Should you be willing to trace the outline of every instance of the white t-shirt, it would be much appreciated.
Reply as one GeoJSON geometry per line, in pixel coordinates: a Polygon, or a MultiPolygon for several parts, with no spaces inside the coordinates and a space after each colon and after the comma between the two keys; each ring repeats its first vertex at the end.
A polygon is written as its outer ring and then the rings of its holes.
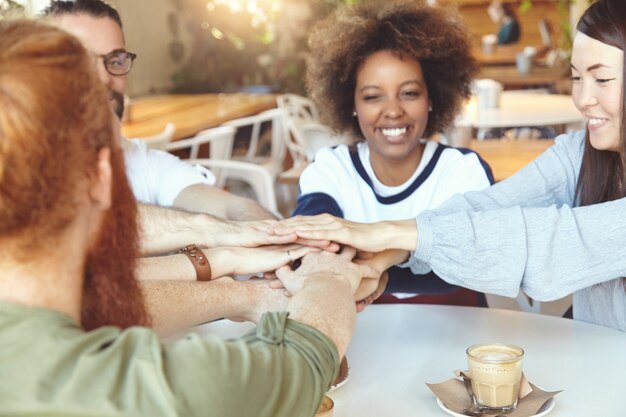
{"type": "Polygon", "coordinates": [[[210,185],[215,184],[215,176],[204,167],[191,165],[171,154],[160,150],[149,149],[141,139],[128,139],[122,138],[127,175],[133,192],[138,201],[161,206],[171,206],[176,198],[182,190],[189,186],[200,183],[210,185]]]}
{"type": "Polygon", "coordinates": [[[345,145],[340,145],[334,148],[324,148],[317,153],[314,161],[303,172],[300,179],[300,195],[294,215],[310,215],[329,213],[352,221],[368,223],[385,220],[396,220],[412,218],[424,210],[436,208],[455,194],[487,188],[493,181],[491,171],[475,152],[465,149],[452,148],[433,141],[425,141],[426,145],[419,165],[411,177],[405,183],[398,186],[386,186],[378,180],[370,163],[370,152],[366,142],[358,142],[355,149],[345,145]]]}

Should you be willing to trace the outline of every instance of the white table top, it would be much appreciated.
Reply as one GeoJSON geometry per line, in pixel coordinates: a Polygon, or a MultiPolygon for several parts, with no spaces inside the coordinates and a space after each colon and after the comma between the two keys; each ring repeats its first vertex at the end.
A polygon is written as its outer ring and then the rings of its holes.
{"type": "MultiPolygon", "coordinates": [[[[565,390],[556,396],[556,405],[549,417],[626,416],[626,334],[612,329],[557,317],[497,309],[405,304],[373,305],[359,314],[355,334],[347,354],[350,373],[345,385],[330,393],[335,403],[334,417],[437,417],[448,416],[438,407],[434,396],[424,383],[438,383],[453,377],[452,370],[466,368],[465,348],[476,343],[495,341],[517,344],[525,349],[524,370],[530,381],[549,391],[565,390]]],[[[227,337],[237,337],[254,326],[249,323],[240,324],[227,321],[220,321],[195,328],[200,333],[211,332],[227,337]]]]}
{"type": "Polygon", "coordinates": [[[576,125],[576,128],[582,127],[583,117],[573,104],[571,96],[567,95],[516,92],[511,91],[504,91],[500,97],[500,106],[496,109],[479,109],[475,99],[470,100],[465,106],[463,114],[457,124],[459,126],[470,126],[476,128],[526,127],[535,127],[559,125],[576,125]]]}

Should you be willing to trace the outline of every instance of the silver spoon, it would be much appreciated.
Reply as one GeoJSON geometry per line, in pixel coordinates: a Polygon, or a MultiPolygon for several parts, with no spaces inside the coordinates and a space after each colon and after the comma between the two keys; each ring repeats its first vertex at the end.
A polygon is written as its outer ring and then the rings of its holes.
{"type": "Polygon", "coordinates": [[[467,392],[471,402],[470,407],[463,410],[463,413],[468,415],[475,416],[482,416],[485,412],[480,411],[475,405],[473,401],[473,392],[471,386],[471,381],[463,374],[461,374],[465,388],[467,392]]]}
{"type": "MultiPolygon", "coordinates": [[[[472,401],[469,408],[462,409],[463,414],[474,417],[478,417],[488,415],[487,413],[478,409],[473,401],[473,392],[471,386],[471,381],[463,374],[461,374],[463,381],[464,385],[469,396],[472,401]]],[[[489,415],[491,417],[508,417],[499,413],[498,415],[489,415]]]]}

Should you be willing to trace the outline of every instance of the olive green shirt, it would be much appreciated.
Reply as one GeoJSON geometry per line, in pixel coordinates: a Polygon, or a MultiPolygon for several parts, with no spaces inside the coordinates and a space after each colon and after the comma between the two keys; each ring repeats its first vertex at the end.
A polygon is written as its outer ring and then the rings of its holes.
{"type": "Polygon", "coordinates": [[[0,302],[0,416],[57,416],[61,417],[86,416],[184,416],[255,416],[280,417],[313,416],[337,372],[339,360],[336,348],[328,338],[314,328],[287,318],[287,313],[265,313],[256,329],[237,340],[225,341],[216,336],[202,337],[192,334],[170,344],[162,344],[151,329],[135,327],[123,331],[113,327],[105,327],[86,333],[69,317],[56,311],[0,302]]]}

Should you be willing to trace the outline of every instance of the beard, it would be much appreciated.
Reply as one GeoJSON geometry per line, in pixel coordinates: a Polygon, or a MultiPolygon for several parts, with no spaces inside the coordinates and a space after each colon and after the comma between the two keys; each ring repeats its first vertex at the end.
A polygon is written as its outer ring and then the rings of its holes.
{"type": "Polygon", "coordinates": [[[122,119],[124,111],[124,95],[116,91],[109,89],[110,100],[111,99],[112,100],[112,104],[114,112],[120,120],[122,119]]]}
{"type": "Polygon", "coordinates": [[[112,205],[103,219],[100,235],[93,247],[88,252],[86,263],[81,320],[82,327],[88,331],[103,326],[116,326],[123,329],[136,325],[149,326],[149,319],[144,304],[140,286],[135,277],[135,269],[138,256],[139,238],[137,220],[137,205],[126,176],[121,148],[117,147],[111,150],[111,164],[113,177],[112,196],[112,205]]]}

